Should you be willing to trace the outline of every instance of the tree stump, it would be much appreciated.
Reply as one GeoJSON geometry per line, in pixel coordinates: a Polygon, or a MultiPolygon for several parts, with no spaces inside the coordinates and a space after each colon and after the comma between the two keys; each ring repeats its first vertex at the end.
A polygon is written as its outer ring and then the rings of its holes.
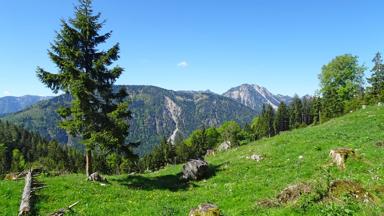
{"type": "Polygon", "coordinates": [[[329,154],[332,159],[333,163],[334,163],[341,169],[345,169],[345,162],[347,158],[355,153],[354,150],[353,150],[349,148],[339,148],[331,150],[329,154]]]}

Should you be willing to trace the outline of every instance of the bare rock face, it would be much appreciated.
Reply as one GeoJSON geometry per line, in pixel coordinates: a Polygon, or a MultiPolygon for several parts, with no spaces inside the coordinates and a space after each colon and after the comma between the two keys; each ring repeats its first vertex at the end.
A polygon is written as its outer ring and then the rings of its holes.
{"type": "Polygon", "coordinates": [[[225,151],[231,148],[231,142],[229,141],[224,141],[224,142],[220,144],[217,148],[218,151],[225,151]]]}
{"type": "Polygon", "coordinates": [[[220,216],[220,210],[216,205],[207,203],[206,204],[202,204],[195,208],[190,211],[189,216],[220,216]]]}
{"type": "Polygon", "coordinates": [[[88,180],[90,181],[105,182],[106,182],[106,179],[101,176],[98,172],[95,172],[88,176],[88,180]]]}
{"type": "Polygon", "coordinates": [[[332,159],[333,163],[334,163],[341,169],[345,169],[345,162],[347,158],[355,153],[354,150],[353,150],[349,148],[339,148],[331,150],[329,154],[332,159]]]}
{"type": "Polygon", "coordinates": [[[183,168],[183,172],[182,179],[187,180],[199,180],[205,177],[209,174],[209,170],[208,163],[203,160],[197,160],[193,159],[195,160],[191,160],[184,165],[183,168]]]}

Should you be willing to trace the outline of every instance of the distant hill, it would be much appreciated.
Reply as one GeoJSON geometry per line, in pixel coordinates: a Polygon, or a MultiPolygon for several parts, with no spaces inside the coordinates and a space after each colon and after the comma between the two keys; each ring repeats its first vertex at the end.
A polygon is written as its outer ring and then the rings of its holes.
{"type": "Polygon", "coordinates": [[[35,96],[31,95],[25,95],[27,96],[16,97],[12,96],[0,97],[0,116],[3,115],[20,111],[29,107],[39,102],[39,101],[46,100],[52,98],[52,97],[35,96]]]}
{"type": "MultiPolygon", "coordinates": [[[[129,141],[140,141],[141,145],[137,150],[138,153],[143,154],[150,151],[154,145],[158,144],[162,137],[173,139],[178,135],[186,137],[194,130],[201,127],[217,126],[226,121],[234,120],[241,124],[251,121],[259,112],[250,108],[230,98],[219,95],[211,92],[181,91],[174,91],[152,86],[125,86],[130,96],[130,108],[133,114],[133,118],[130,123],[130,132],[129,141]]],[[[59,117],[55,111],[60,105],[69,105],[71,98],[67,95],[62,95],[51,99],[40,102],[33,106],[23,111],[5,116],[3,119],[22,126],[29,130],[37,132],[44,137],[52,139],[56,139],[60,142],[70,145],[75,145],[74,139],[68,138],[65,132],[57,127],[59,117]]]]}
{"type": "Polygon", "coordinates": [[[249,84],[242,84],[242,85],[232,88],[223,94],[225,96],[233,99],[247,106],[256,111],[260,112],[264,104],[270,104],[275,110],[279,106],[280,102],[290,103],[292,98],[289,96],[275,95],[270,92],[264,87],[254,84],[253,85],[249,84]]]}

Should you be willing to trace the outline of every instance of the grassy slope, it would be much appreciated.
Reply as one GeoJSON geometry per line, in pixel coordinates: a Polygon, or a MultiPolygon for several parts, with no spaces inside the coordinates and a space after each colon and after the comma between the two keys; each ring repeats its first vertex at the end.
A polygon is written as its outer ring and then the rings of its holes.
{"type": "MultiPolygon", "coordinates": [[[[39,214],[44,215],[79,200],[81,201],[75,208],[76,215],[186,215],[190,209],[203,202],[213,202],[221,208],[224,215],[288,215],[295,214],[299,215],[303,213],[296,205],[290,204],[276,208],[261,208],[256,205],[257,200],[274,197],[289,184],[306,181],[311,182],[323,176],[322,171],[330,161],[328,154],[330,149],[337,147],[350,147],[356,149],[358,157],[352,158],[347,161],[347,168],[344,172],[333,167],[329,169],[332,179],[348,179],[357,181],[376,197],[376,204],[355,204],[350,207],[343,207],[339,205],[320,202],[309,208],[305,214],[317,215],[321,213],[341,211],[345,213],[355,211],[361,215],[377,215],[384,210],[382,199],[384,199],[383,185],[384,181],[384,147],[378,147],[374,145],[379,141],[384,141],[384,108],[370,107],[359,111],[330,121],[322,125],[291,131],[269,139],[265,139],[207,158],[216,171],[215,175],[204,181],[196,182],[187,185],[178,183],[178,174],[181,169],[181,165],[167,167],[157,172],[138,176],[112,176],[108,178],[111,184],[106,186],[86,182],[83,175],[73,175],[49,178],[45,177],[39,177],[48,187],[38,192],[36,210],[39,214]],[[259,163],[245,158],[253,153],[265,155],[265,159],[259,163]],[[303,159],[298,159],[301,154],[303,159]]],[[[14,214],[17,209],[23,183],[0,181],[0,214],[14,214]]]]}

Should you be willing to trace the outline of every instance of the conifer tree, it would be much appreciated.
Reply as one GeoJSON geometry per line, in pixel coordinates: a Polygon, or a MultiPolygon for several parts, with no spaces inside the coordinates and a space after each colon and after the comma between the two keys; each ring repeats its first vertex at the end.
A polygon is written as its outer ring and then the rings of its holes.
{"type": "Polygon", "coordinates": [[[110,67],[119,57],[119,44],[114,45],[113,47],[105,51],[98,49],[99,45],[105,43],[111,36],[111,32],[99,34],[105,22],[100,22],[100,13],[94,14],[91,0],[79,0],[79,6],[75,8],[75,17],[66,21],[62,21],[62,28],[58,33],[48,53],[49,57],[58,66],[58,73],[54,73],[48,72],[39,67],[37,70],[37,75],[41,81],[55,93],[62,91],[71,95],[72,99],[71,106],[62,108],[57,111],[63,119],[60,126],[73,136],[80,136],[86,148],[86,175],[92,174],[92,151],[96,149],[123,150],[131,155],[130,148],[125,145],[125,139],[128,134],[128,127],[127,120],[130,116],[128,105],[124,100],[127,96],[126,90],[122,88],[118,91],[114,91],[113,85],[123,72],[123,68],[118,66],[110,67]]]}
{"type": "Polygon", "coordinates": [[[297,96],[299,95],[295,95],[291,104],[290,105],[290,128],[296,128],[300,126],[302,124],[303,120],[303,107],[301,99],[297,96]]]}
{"type": "Polygon", "coordinates": [[[278,132],[289,130],[289,114],[288,109],[285,103],[283,102],[281,102],[277,110],[274,121],[274,126],[276,134],[280,133],[278,132]]]}
{"type": "Polygon", "coordinates": [[[384,99],[384,66],[382,58],[380,52],[378,52],[372,61],[374,64],[373,68],[371,70],[372,74],[370,78],[367,79],[371,86],[369,89],[369,93],[372,98],[376,101],[383,101],[384,99]]]}
{"type": "Polygon", "coordinates": [[[313,121],[312,105],[313,99],[312,97],[304,96],[302,99],[302,122],[307,125],[310,125],[313,121]]]}

